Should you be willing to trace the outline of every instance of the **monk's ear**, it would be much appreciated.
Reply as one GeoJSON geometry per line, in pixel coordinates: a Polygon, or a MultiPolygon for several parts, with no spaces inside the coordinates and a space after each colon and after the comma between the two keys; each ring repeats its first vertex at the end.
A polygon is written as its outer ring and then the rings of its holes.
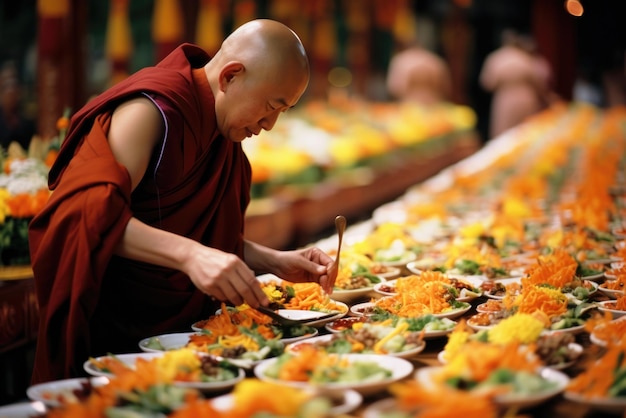
{"type": "Polygon", "coordinates": [[[222,67],[222,69],[219,75],[219,86],[221,91],[226,91],[228,85],[232,83],[236,78],[241,76],[244,73],[245,69],[244,65],[242,63],[233,61],[228,63],[222,67]]]}

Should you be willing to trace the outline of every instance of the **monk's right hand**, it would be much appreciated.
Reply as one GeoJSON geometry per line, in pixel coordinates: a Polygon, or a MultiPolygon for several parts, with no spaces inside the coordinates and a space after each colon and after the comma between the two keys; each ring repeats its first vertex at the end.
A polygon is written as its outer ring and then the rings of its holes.
{"type": "Polygon", "coordinates": [[[261,305],[266,306],[270,303],[262,289],[252,270],[244,263],[242,259],[233,254],[228,253],[212,248],[201,246],[191,251],[184,263],[183,270],[187,274],[196,287],[206,294],[224,302],[231,302],[235,307],[245,302],[254,309],[261,305]]]}

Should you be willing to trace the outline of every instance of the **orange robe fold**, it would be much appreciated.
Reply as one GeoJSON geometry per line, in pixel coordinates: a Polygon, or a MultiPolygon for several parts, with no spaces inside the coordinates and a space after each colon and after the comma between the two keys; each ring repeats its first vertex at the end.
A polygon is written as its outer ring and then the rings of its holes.
{"type": "Polygon", "coordinates": [[[108,353],[137,352],[139,339],[164,333],[190,330],[191,323],[215,312],[215,303],[196,288],[184,273],[115,256],[114,249],[123,236],[127,224],[132,216],[152,226],[180,234],[212,247],[243,256],[243,228],[245,211],[249,201],[251,169],[240,144],[224,138],[217,129],[213,96],[202,67],[210,58],[199,48],[185,43],[156,66],[143,69],[91,101],[73,117],[67,136],[49,176],[49,185],[54,191],[46,208],[32,220],[29,230],[29,243],[41,318],[32,382],[40,382],[84,374],[82,365],[89,357],[108,353]],[[131,192],[131,181],[127,170],[116,161],[108,145],[107,136],[112,111],[122,102],[142,94],[149,95],[162,112],[168,134],[156,148],[147,171],[137,188],[131,192]]]}

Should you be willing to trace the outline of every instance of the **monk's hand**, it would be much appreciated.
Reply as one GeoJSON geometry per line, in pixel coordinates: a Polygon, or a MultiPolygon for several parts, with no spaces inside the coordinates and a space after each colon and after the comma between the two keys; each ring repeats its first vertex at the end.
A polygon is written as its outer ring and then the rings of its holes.
{"type": "Polygon", "coordinates": [[[293,282],[312,282],[320,284],[326,293],[330,294],[332,293],[336,277],[330,277],[329,272],[329,267],[333,264],[334,260],[322,250],[316,247],[311,247],[300,250],[288,251],[280,252],[277,258],[278,264],[274,273],[279,277],[285,280],[293,282]]]}
{"type": "Polygon", "coordinates": [[[200,248],[192,250],[185,262],[183,271],[187,273],[194,285],[204,293],[224,302],[231,302],[235,307],[245,302],[253,308],[262,305],[266,306],[270,303],[262,289],[252,270],[236,255],[224,252],[208,247],[200,246],[200,248]]]}

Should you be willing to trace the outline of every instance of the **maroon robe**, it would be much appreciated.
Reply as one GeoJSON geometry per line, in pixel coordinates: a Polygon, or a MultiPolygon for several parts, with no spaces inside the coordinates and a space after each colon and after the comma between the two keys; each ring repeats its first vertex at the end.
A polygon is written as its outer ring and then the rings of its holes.
{"type": "Polygon", "coordinates": [[[214,98],[202,67],[210,59],[204,51],[187,43],[181,46],[155,67],[143,69],[91,101],[72,118],[71,125],[56,162],[50,171],[49,184],[54,191],[46,208],[32,221],[29,231],[30,250],[41,317],[33,377],[33,383],[81,375],[83,362],[89,357],[107,353],[137,352],[139,339],[168,332],[189,331],[192,323],[214,312],[215,303],[195,287],[187,276],[181,272],[118,257],[113,254],[132,215],[150,225],[182,235],[216,248],[243,256],[243,230],[245,210],[249,202],[251,169],[240,144],[224,138],[217,130],[214,98]],[[112,112],[119,103],[142,94],[148,94],[159,107],[166,121],[168,136],[156,147],[146,174],[136,189],[131,193],[131,180],[127,170],[116,161],[108,144],[107,135],[112,112]]]}

